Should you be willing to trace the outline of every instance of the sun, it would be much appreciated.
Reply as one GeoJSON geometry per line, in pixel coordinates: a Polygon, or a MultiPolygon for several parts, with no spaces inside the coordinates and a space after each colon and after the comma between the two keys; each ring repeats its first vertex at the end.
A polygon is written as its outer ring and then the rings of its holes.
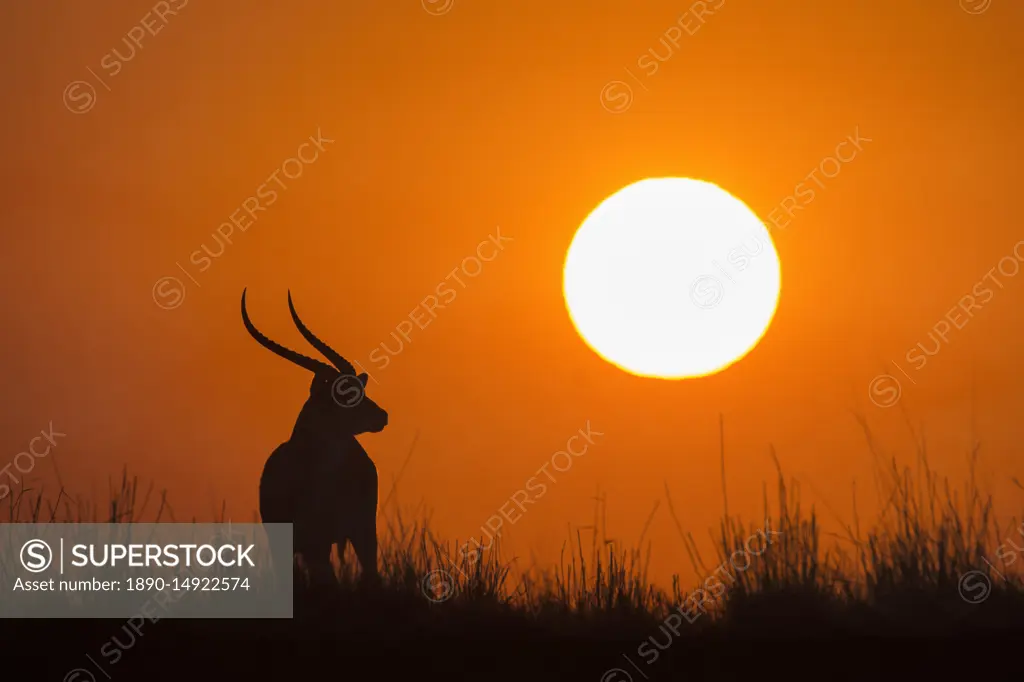
{"type": "Polygon", "coordinates": [[[766,226],[743,202],[712,183],[688,178],[648,178],[625,187],[603,201],[582,223],[568,249],[564,266],[563,292],[568,313],[582,339],[603,359],[634,375],[675,379],[702,376],[721,371],[746,355],[761,340],[774,316],[781,290],[780,261],[766,226]]]}

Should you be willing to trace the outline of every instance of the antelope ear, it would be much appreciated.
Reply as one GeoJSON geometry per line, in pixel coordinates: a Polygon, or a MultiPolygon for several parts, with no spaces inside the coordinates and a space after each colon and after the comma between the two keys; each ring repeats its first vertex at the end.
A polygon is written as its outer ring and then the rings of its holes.
{"type": "Polygon", "coordinates": [[[366,373],[362,373],[357,376],[357,378],[363,386],[364,387],[364,389],[367,384],[368,380],[368,374],[366,373]]]}

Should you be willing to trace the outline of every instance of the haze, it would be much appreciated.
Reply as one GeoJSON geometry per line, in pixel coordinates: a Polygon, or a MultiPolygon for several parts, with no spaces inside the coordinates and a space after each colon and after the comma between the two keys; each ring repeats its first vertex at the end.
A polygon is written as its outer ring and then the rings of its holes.
{"type": "MultiPolygon", "coordinates": [[[[6,401],[0,416],[4,466],[50,425],[64,435],[27,478],[56,492],[55,461],[68,492],[102,502],[122,468],[167,490],[176,518],[253,517],[259,473],[268,454],[287,437],[309,389],[309,375],[260,348],[242,328],[238,301],[245,286],[252,320],[274,340],[311,354],[289,319],[286,290],[313,331],[374,376],[370,395],[391,413],[386,431],[360,439],[378,464],[383,501],[397,476],[400,504],[432,509],[435,534],[452,540],[471,537],[583,428],[601,434],[529,503],[504,530],[509,555],[548,565],[577,528],[594,524],[595,495],[604,495],[608,536],[635,544],[655,503],[661,501],[648,532],[656,578],[689,571],[689,560],[665,505],[666,483],[684,528],[703,540],[722,514],[718,418],[724,414],[729,511],[760,520],[764,480],[774,490],[770,445],[831,528],[836,517],[850,522],[853,481],[863,519],[877,501],[873,460],[854,414],[862,414],[883,446],[909,465],[915,452],[906,419],[925,437],[932,466],[960,481],[973,437],[982,442],[980,478],[995,495],[1002,518],[1019,511],[1020,365],[1024,280],[1014,249],[1024,257],[1017,183],[1024,145],[1021,91],[1023,6],[1000,0],[975,15],[947,2],[707,3],[697,24],[687,2],[457,2],[442,14],[434,4],[330,2],[222,4],[178,1],[129,58],[124,37],[154,10],[152,3],[10,3],[3,10],[7,111],[0,280],[6,296],[2,362],[6,401]],[[662,176],[705,178],[743,199],[768,224],[783,262],[779,313],[752,354],[720,375],[679,382],[635,378],[602,361],[577,337],[564,308],[560,281],[566,248],[579,224],[603,198],[638,179],[662,176]],[[243,205],[309,138],[300,174],[248,216],[243,205]],[[868,399],[873,377],[889,372],[901,383],[899,402],[884,409],[868,399]],[[165,310],[170,289],[153,287],[165,276],[181,280],[185,299],[165,310]],[[844,163],[807,178],[846,139],[844,163]],[[64,91],[78,79],[95,86],[94,106],[83,112],[83,90],[64,91]],[[213,235],[239,216],[227,244],[213,235]]],[[[742,271],[723,253],[724,287],[743,286],[742,271]]],[[[876,401],[892,395],[893,385],[873,384],[876,401]]]]}

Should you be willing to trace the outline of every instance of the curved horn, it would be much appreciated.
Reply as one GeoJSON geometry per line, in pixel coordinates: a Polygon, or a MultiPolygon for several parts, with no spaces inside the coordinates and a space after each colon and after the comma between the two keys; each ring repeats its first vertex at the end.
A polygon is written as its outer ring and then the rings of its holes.
{"type": "Polygon", "coordinates": [[[308,342],[334,364],[337,369],[344,374],[352,376],[356,376],[356,371],[352,364],[347,361],[327,344],[314,335],[304,324],[299,317],[296,311],[289,290],[288,295],[288,303],[291,315],[295,324],[302,335],[308,342]]]}
{"type": "Polygon", "coordinates": [[[303,355],[285,347],[273,341],[261,333],[252,323],[247,313],[246,306],[246,291],[244,288],[241,300],[241,311],[244,325],[249,333],[263,346],[277,355],[315,373],[320,373],[325,371],[334,372],[333,368],[321,361],[303,355]]]}

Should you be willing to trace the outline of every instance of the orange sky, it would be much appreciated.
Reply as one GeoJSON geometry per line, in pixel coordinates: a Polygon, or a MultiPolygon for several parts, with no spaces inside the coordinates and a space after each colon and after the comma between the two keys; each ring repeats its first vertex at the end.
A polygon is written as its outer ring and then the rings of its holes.
{"type": "MultiPolygon", "coordinates": [[[[405,2],[214,3],[180,0],[87,4],[65,1],[4,6],[6,115],[1,276],[6,302],[2,360],[6,400],[0,419],[5,464],[49,423],[66,435],[54,450],[69,488],[101,491],[122,465],[168,489],[178,514],[208,514],[225,499],[234,518],[251,519],[262,461],[289,433],[310,377],[260,348],[242,329],[238,303],[245,286],[253,321],[271,337],[305,350],[286,310],[286,289],[313,330],[377,376],[372,396],[392,414],[388,430],[361,440],[377,461],[384,498],[417,431],[420,441],[400,484],[402,501],[429,505],[439,536],[471,535],[588,422],[602,435],[510,529],[512,550],[553,560],[569,527],[591,523],[597,487],[607,494],[609,535],[632,543],[667,482],[685,527],[702,539],[721,513],[717,418],[725,414],[730,509],[756,519],[773,443],[786,470],[804,481],[804,498],[849,515],[851,482],[870,489],[870,458],[851,412],[859,409],[904,459],[909,455],[899,408],[879,409],[868,400],[868,382],[895,359],[906,372],[900,404],[926,425],[934,465],[959,475],[969,441],[972,381],[985,478],[1010,512],[1019,510],[1020,398],[1023,276],[1008,277],[919,370],[904,357],[1024,237],[1016,202],[1024,143],[1022,94],[1024,5],[1001,0],[972,15],[954,0],[726,2],[680,2],[468,2],[405,2]],[[764,220],[847,135],[871,138],[774,237],[782,260],[783,296],[771,331],[748,357],[722,374],[681,383],[635,378],[601,361],[575,334],[562,303],[561,270],[566,249],[581,220],[607,195],[645,176],[679,175],[713,181],[747,202],[764,220]],[[367,358],[413,310],[499,226],[506,246],[380,371],[367,358]],[[221,225],[317,130],[332,140],[215,259],[190,261],[221,225]],[[153,284],[168,275],[182,279],[186,298],[172,311],[154,305],[153,284]]],[[[689,568],[663,501],[649,533],[659,573],[689,568]]],[[[29,479],[52,486],[48,462],[29,479]]]]}

